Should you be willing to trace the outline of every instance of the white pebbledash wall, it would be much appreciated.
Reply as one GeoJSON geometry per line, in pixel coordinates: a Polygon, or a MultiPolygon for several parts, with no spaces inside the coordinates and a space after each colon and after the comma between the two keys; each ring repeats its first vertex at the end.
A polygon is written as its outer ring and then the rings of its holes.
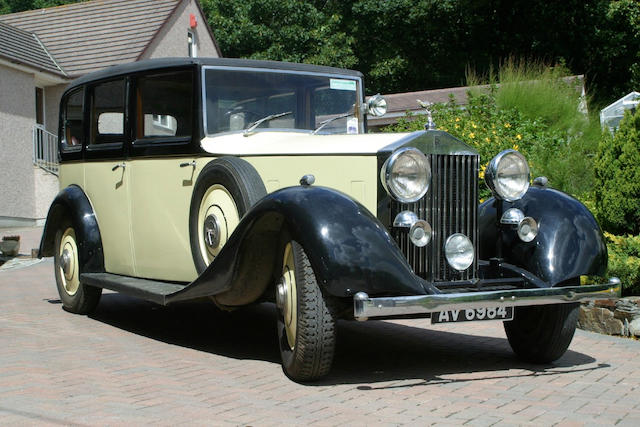
{"type": "Polygon", "coordinates": [[[184,57],[188,56],[188,48],[187,35],[189,30],[196,35],[197,43],[197,57],[218,57],[219,55],[217,50],[207,28],[206,20],[195,3],[195,0],[181,3],[176,11],[162,29],[145,51],[140,59],[146,59],[164,57],[184,57]],[[197,25],[194,29],[190,28],[190,14],[196,15],[197,25]]]}
{"type": "Polygon", "coordinates": [[[23,218],[35,218],[35,176],[32,164],[32,129],[35,122],[35,112],[34,77],[28,73],[0,65],[0,219],[7,225],[20,225],[23,218]]]}

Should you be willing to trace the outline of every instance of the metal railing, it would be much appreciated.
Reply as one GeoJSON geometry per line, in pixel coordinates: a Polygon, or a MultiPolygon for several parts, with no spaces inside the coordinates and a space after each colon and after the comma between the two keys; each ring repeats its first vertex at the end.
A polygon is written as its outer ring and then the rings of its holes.
{"type": "Polygon", "coordinates": [[[57,136],[47,131],[40,125],[36,125],[33,129],[33,161],[35,165],[57,176],[59,167],[58,154],[58,140],[57,136]]]}

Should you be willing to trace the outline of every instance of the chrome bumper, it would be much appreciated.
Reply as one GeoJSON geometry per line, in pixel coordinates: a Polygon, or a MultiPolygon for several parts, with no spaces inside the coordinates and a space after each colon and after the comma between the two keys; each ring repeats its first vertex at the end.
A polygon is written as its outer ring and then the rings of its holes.
{"type": "Polygon", "coordinates": [[[621,284],[619,278],[610,278],[608,284],[562,287],[554,288],[521,289],[505,291],[494,291],[448,294],[426,295],[370,298],[365,292],[359,292],[354,297],[354,318],[363,321],[373,317],[392,317],[424,314],[449,310],[489,308],[499,306],[520,306],[543,305],[579,302],[584,302],[592,300],[611,299],[619,298],[621,294],[621,284]]]}

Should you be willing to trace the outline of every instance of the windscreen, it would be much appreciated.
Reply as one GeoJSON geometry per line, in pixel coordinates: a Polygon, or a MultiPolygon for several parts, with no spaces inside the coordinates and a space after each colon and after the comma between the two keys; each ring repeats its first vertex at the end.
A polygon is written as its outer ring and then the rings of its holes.
{"type": "Polygon", "coordinates": [[[207,134],[215,134],[225,132],[242,131],[261,121],[256,130],[267,129],[291,129],[315,131],[319,133],[360,133],[363,127],[359,101],[361,92],[358,79],[350,76],[329,76],[309,74],[280,72],[268,70],[206,68],[205,73],[205,101],[207,134]]]}

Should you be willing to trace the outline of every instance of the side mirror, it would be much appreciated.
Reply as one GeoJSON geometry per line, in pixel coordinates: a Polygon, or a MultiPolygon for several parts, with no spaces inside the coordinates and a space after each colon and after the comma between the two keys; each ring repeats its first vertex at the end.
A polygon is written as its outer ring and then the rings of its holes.
{"type": "Polygon", "coordinates": [[[378,117],[383,116],[387,111],[387,103],[383,96],[378,93],[378,94],[370,97],[367,102],[367,113],[373,116],[378,117]]]}

